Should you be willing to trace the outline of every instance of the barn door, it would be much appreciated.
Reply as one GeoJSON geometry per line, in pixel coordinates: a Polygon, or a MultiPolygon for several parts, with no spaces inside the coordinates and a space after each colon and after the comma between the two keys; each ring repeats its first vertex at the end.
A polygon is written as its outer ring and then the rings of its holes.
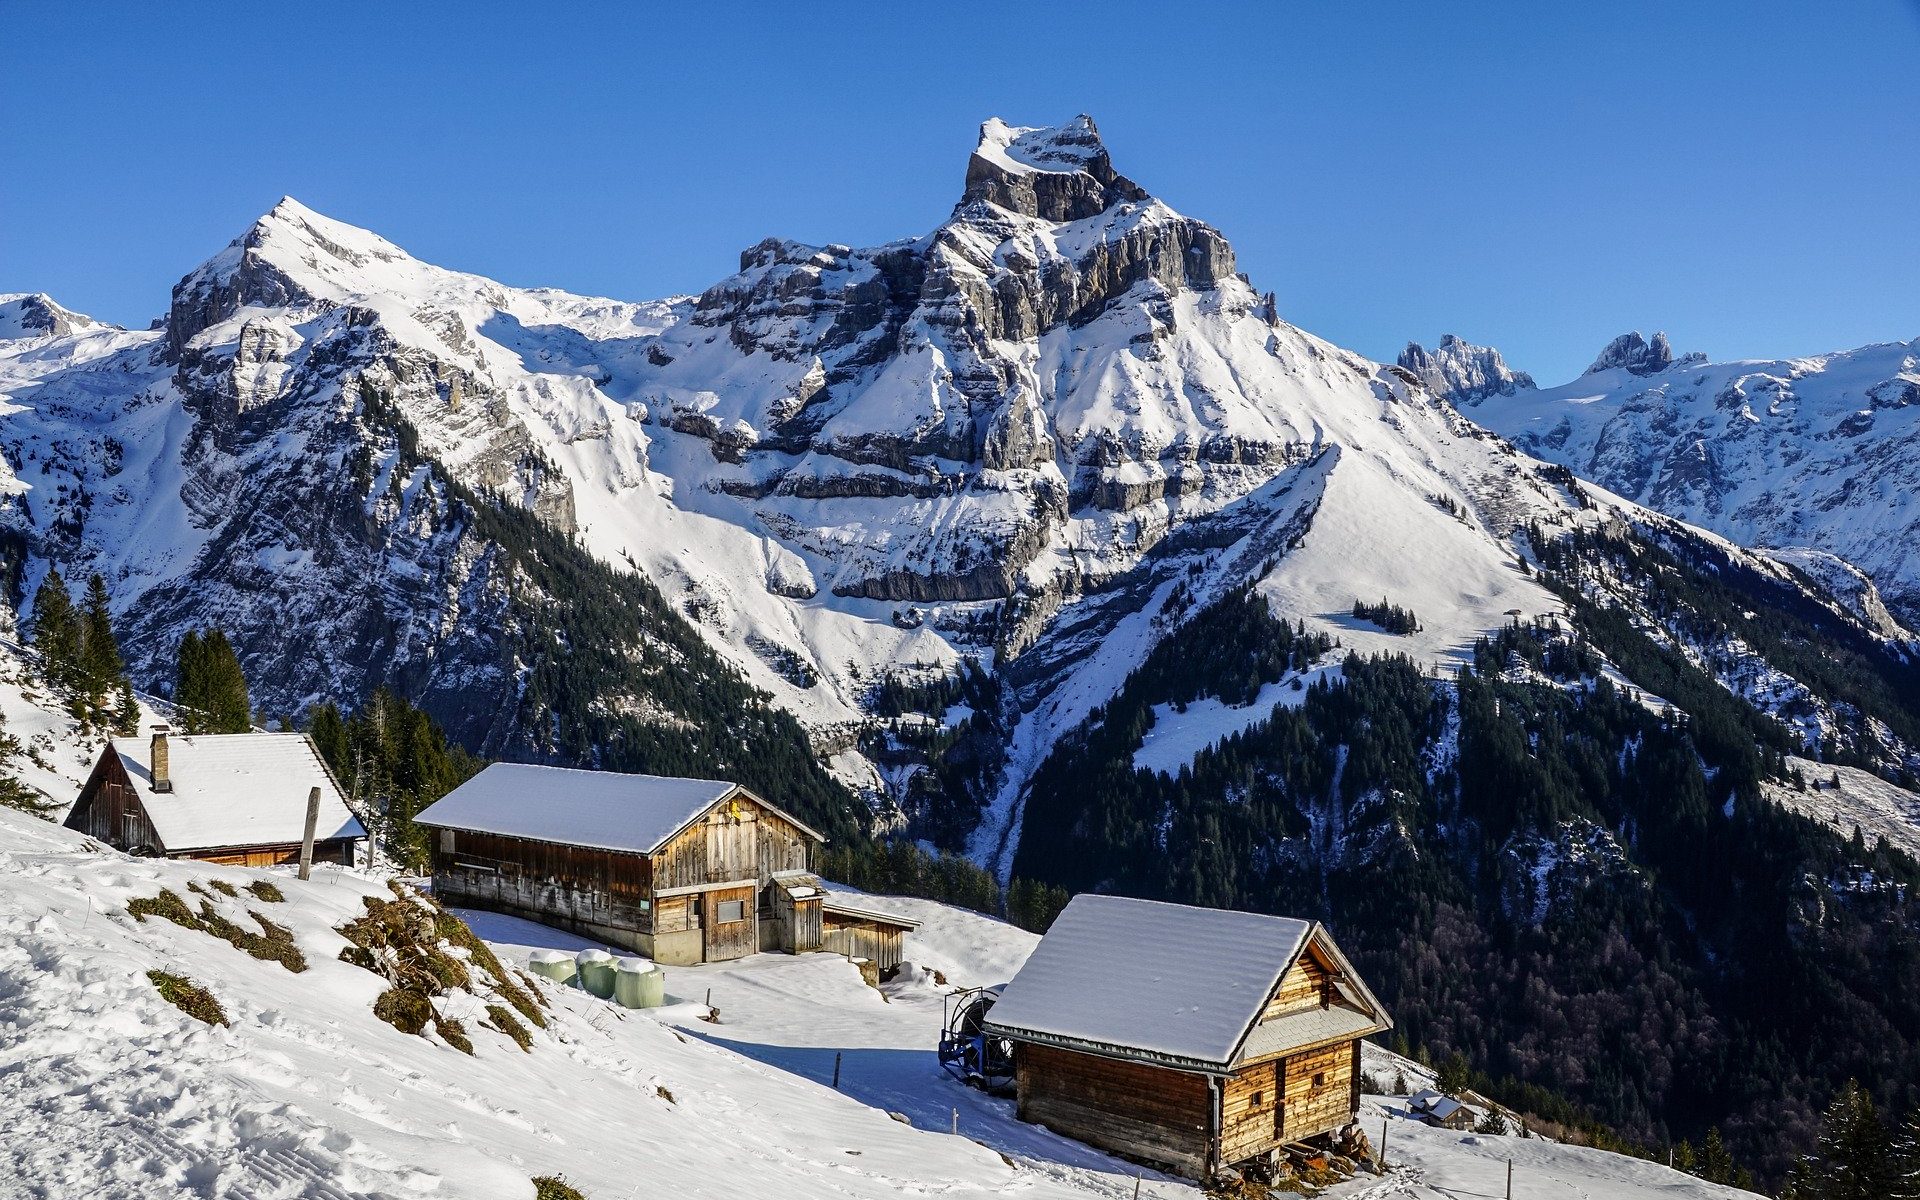
{"type": "Polygon", "coordinates": [[[745,957],[759,950],[753,888],[748,888],[718,889],[701,893],[703,941],[703,957],[705,961],[722,961],[745,957]]]}

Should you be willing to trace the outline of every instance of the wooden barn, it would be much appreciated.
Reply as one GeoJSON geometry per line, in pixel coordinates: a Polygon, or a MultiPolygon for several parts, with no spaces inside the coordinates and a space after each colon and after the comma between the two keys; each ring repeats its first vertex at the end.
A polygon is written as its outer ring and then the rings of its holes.
{"type": "Polygon", "coordinates": [[[288,864],[299,861],[311,791],[320,790],[320,805],[314,845],[314,861],[354,865],[357,845],[367,836],[311,740],[299,733],[174,735],[163,725],[148,738],[117,738],[109,740],[64,823],[128,853],[253,866],[288,864]]]}
{"type": "Polygon", "coordinates": [[[1274,1150],[1339,1133],[1355,1120],[1360,1103],[1360,1040],[1391,1027],[1390,1019],[1319,923],[1086,893],[1073,899],[987,1014],[986,1031],[1012,1042],[1019,1116],[1074,1138],[1199,1178],[1274,1150]]]}
{"type": "Polygon", "coordinates": [[[494,764],[417,815],[416,822],[429,829],[435,893],[448,903],[500,911],[576,931],[672,965],[736,959],[763,950],[840,952],[848,922],[870,931],[864,937],[881,943],[880,925],[912,927],[912,923],[871,913],[849,922],[838,912],[842,907],[810,872],[822,835],[746,789],[730,782],[635,775],[520,764],[494,764]]]}

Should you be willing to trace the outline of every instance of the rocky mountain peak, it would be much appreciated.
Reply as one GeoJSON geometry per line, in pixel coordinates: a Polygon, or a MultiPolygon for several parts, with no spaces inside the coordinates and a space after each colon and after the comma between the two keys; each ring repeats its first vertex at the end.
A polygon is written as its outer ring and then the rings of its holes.
{"type": "Polygon", "coordinates": [[[65,309],[43,293],[0,294],[0,340],[40,337],[64,337],[102,324],[91,317],[65,309]]]}
{"type": "Polygon", "coordinates": [[[1615,337],[1587,370],[1587,374],[1613,369],[1623,369],[1636,376],[1647,376],[1666,370],[1675,360],[1671,345],[1665,332],[1657,332],[1649,343],[1638,330],[1615,337]]]}
{"type": "Polygon", "coordinates": [[[1019,214],[1061,223],[1093,217],[1118,203],[1151,199],[1145,190],[1115,171],[1092,119],[1084,114],[1058,127],[1017,127],[995,117],[982,124],[978,143],[969,160],[963,204],[982,200],[1019,214]]]}
{"type": "Polygon", "coordinates": [[[1431,391],[1457,405],[1476,403],[1494,395],[1511,395],[1519,391],[1534,389],[1536,385],[1528,374],[1510,369],[1497,349],[1471,344],[1453,334],[1444,334],[1435,350],[1430,351],[1417,342],[1410,342],[1397,359],[1398,365],[1416,374],[1431,391]]]}

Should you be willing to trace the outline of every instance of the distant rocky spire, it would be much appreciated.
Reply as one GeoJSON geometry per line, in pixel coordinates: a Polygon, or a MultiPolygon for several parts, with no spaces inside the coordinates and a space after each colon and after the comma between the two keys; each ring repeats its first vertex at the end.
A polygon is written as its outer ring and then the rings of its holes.
{"type": "Polygon", "coordinates": [[[1675,359],[1667,335],[1663,332],[1657,332],[1649,343],[1637,330],[1614,338],[1604,349],[1588,370],[1588,374],[1611,369],[1623,369],[1636,376],[1645,376],[1658,373],[1673,365],[1675,359]]]}
{"type": "Polygon", "coordinates": [[[1472,405],[1494,395],[1511,395],[1520,390],[1531,390],[1536,386],[1530,375],[1510,369],[1498,350],[1469,343],[1452,334],[1445,334],[1436,349],[1430,351],[1416,342],[1410,342],[1398,358],[1398,365],[1418,376],[1432,392],[1457,405],[1472,405]]]}

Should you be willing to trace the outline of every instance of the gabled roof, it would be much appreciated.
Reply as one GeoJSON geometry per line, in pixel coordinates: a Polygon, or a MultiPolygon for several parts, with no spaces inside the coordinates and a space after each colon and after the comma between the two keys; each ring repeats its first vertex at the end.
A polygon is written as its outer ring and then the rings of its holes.
{"type": "Polygon", "coordinates": [[[438,828],[464,830],[629,853],[651,854],[719,802],[743,793],[821,842],[822,835],[731,782],[616,773],[527,764],[494,763],[415,816],[416,822],[438,828]]]}
{"type": "Polygon", "coordinates": [[[303,839],[310,788],[321,788],[321,804],[315,839],[364,838],[367,832],[353,815],[310,739],[299,732],[167,736],[170,792],[153,791],[148,738],[112,738],[108,746],[122,764],[157,835],[168,852],[298,843],[303,839]]]}
{"type": "Polygon", "coordinates": [[[1319,925],[1305,920],[1084,893],[1071,900],[990,1011],[986,1024],[1001,1035],[1119,1057],[1142,1059],[1190,1070],[1226,1073],[1238,1063],[1285,1050],[1373,1032],[1384,1026],[1384,1018],[1337,1007],[1310,1009],[1255,1025],[1281,978],[1310,943],[1326,948],[1362,995],[1366,992],[1319,925]]]}

